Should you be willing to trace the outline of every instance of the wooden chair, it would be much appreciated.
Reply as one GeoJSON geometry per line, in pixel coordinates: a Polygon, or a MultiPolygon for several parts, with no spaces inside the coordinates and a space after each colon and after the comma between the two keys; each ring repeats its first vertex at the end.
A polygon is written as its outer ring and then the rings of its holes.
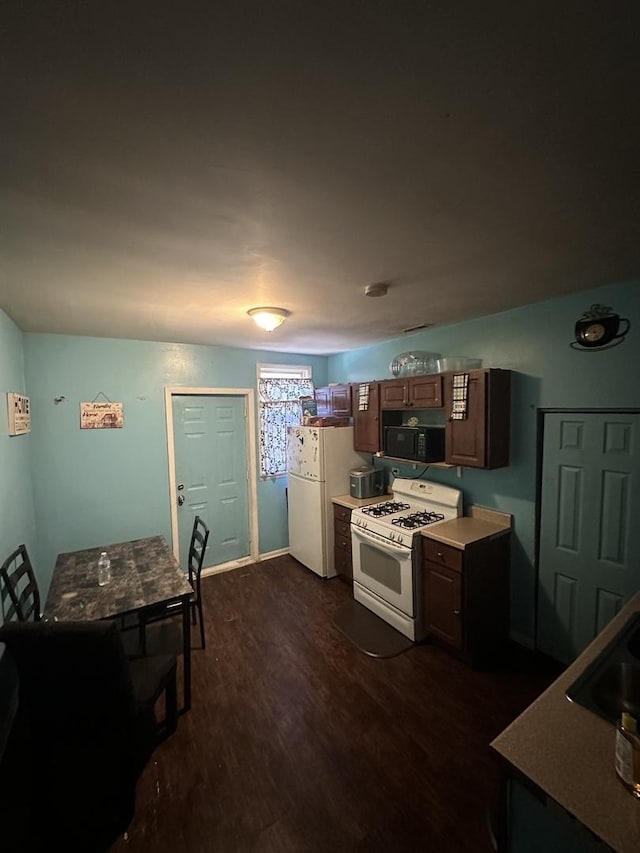
{"type": "Polygon", "coordinates": [[[176,657],[146,657],[133,662],[127,660],[116,621],[109,620],[89,622],[12,622],[0,627],[0,637],[18,668],[19,702],[16,742],[10,740],[11,760],[0,785],[0,806],[3,835],[12,826],[16,829],[15,850],[63,849],[69,851],[105,851],[127,827],[134,813],[136,781],[156,745],[177,727],[176,657]],[[154,708],[161,695],[165,695],[165,724],[157,723],[154,708]]]}
{"type": "Polygon", "coordinates": [[[21,544],[0,566],[0,577],[3,587],[3,608],[8,594],[9,603],[4,614],[4,622],[16,619],[21,622],[32,620],[37,622],[41,619],[39,590],[36,578],[25,545],[21,544]]]}
{"type": "MultiPolygon", "coordinates": [[[[198,617],[200,632],[201,646],[204,650],[206,646],[203,618],[201,587],[201,574],[209,537],[209,529],[200,516],[195,516],[188,554],[188,579],[194,590],[190,602],[193,624],[196,624],[196,611],[198,617]]],[[[146,626],[152,623],[176,616],[180,610],[177,604],[171,604],[148,609],[141,613],[139,627],[140,633],[139,638],[141,649],[146,655],[146,626]]]]}

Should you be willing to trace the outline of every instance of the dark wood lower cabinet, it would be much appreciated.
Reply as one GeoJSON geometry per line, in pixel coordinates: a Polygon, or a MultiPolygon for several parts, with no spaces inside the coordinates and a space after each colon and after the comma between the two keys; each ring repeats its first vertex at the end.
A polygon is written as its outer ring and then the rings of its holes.
{"type": "Polygon", "coordinates": [[[423,604],[428,636],[440,641],[472,665],[490,664],[502,654],[507,647],[509,624],[509,535],[505,534],[496,538],[481,540],[461,549],[425,537],[423,544],[423,604]]]}
{"type": "Polygon", "coordinates": [[[461,617],[462,605],[462,590],[461,573],[431,564],[426,564],[424,569],[426,582],[426,597],[428,602],[429,626],[429,631],[457,649],[462,649],[462,621],[461,617]]]}
{"type": "Polygon", "coordinates": [[[350,522],[352,509],[334,503],[334,552],[335,568],[340,578],[351,583],[353,579],[350,522]]]}

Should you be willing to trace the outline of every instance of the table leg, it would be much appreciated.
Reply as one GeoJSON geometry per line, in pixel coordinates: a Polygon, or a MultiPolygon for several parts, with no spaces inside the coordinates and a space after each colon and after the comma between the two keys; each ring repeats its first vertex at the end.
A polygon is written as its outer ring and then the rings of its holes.
{"type": "Polygon", "coordinates": [[[191,709],[191,629],[190,606],[190,595],[183,599],[183,626],[182,630],[183,638],[183,664],[184,698],[184,710],[187,711],[191,709]]]}

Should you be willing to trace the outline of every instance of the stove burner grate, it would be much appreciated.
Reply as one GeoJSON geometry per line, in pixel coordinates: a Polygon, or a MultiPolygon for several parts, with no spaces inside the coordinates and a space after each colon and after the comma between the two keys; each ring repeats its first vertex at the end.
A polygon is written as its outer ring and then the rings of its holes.
{"type": "Polygon", "coordinates": [[[406,516],[402,516],[391,520],[392,524],[405,529],[413,529],[428,525],[436,522],[444,520],[444,515],[439,513],[427,511],[419,511],[406,516]]]}
{"type": "Polygon", "coordinates": [[[362,513],[369,516],[376,518],[384,517],[393,513],[409,509],[410,505],[409,504],[397,501],[387,501],[387,502],[370,505],[362,508],[362,513]]]}

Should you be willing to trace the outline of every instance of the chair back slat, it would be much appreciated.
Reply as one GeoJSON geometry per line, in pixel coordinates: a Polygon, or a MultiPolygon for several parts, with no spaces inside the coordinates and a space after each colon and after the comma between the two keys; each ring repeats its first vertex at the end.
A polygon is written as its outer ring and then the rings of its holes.
{"type": "MultiPolygon", "coordinates": [[[[200,516],[196,515],[194,520],[188,552],[186,569],[189,582],[193,590],[189,602],[193,624],[195,624],[195,613],[198,612],[202,648],[205,648],[206,641],[204,629],[201,589],[201,574],[209,537],[209,529],[200,516]]],[[[139,640],[142,651],[146,654],[146,626],[151,623],[172,617],[182,612],[181,604],[177,602],[168,605],[162,604],[154,608],[148,608],[141,614],[139,640]]]]}
{"type": "Polygon", "coordinates": [[[3,587],[3,605],[6,606],[5,621],[16,620],[21,622],[30,620],[37,621],[41,620],[40,605],[40,596],[37,581],[24,543],[8,557],[0,567],[0,577],[3,587]],[[7,594],[9,599],[8,605],[6,601],[7,594]]]}
{"type": "Polygon", "coordinates": [[[209,529],[200,516],[195,516],[188,557],[188,565],[189,581],[194,588],[198,599],[200,595],[200,579],[209,537],[209,529]]]}

